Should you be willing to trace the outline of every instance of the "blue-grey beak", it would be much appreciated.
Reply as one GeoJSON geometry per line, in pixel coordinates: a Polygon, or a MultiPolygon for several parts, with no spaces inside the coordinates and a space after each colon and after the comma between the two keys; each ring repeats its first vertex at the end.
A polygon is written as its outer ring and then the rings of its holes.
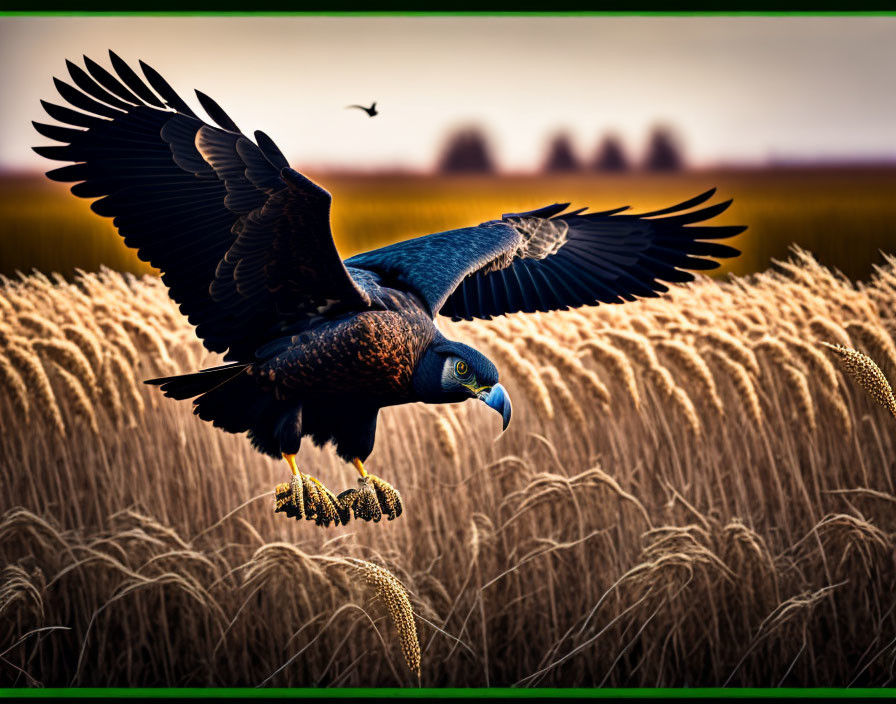
{"type": "Polygon", "coordinates": [[[500,383],[493,385],[488,392],[484,392],[479,397],[485,404],[499,412],[502,416],[503,422],[502,432],[507,428],[510,422],[512,409],[510,398],[505,389],[500,383]]]}

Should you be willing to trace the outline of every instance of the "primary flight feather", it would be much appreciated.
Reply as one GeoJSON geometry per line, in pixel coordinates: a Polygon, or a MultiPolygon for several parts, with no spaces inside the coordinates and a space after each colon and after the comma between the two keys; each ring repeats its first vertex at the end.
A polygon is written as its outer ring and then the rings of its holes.
{"type": "Polygon", "coordinates": [[[450,403],[476,397],[501,414],[506,429],[512,405],[494,364],[474,348],[445,338],[433,324],[437,315],[468,320],[521,312],[562,310],[577,306],[622,302],[667,291],[663,283],[693,280],[686,269],[701,270],[719,266],[712,258],[733,257],[740,252],[716,241],[741,233],[745,227],[702,225],[727,208],[730,201],[702,208],[714,190],[662,210],[634,215],[622,208],[590,214],[559,203],[523,213],[511,213],[475,226],[416,238],[341,260],[330,231],[331,194],[292,168],[269,136],[258,130],[250,140],[216,102],[197,90],[198,101],[215,125],[205,123],[154,69],[140,61],[143,78],[110,51],[112,71],[85,57],[85,70],[67,61],[71,82],[54,81],[70,108],[41,101],[50,117],[68,126],[33,123],[40,134],[64,144],[34,148],[46,158],[72,163],[47,173],[51,180],[71,182],[74,195],[96,199],[90,208],[112,219],[127,245],[162,273],[162,279],[208,350],[223,353],[228,365],[151,381],[174,399],[193,399],[196,415],[231,433],[245,433],[259,452],[286,459],[293,472],[291,483],[278,486],[277,510],[325,524],[400,515],[401,497],[387,482],[366,473],[362,464],[373,450],[378,412],[383,407],[411,402],[450,403]],[[336,495],[296,467],[295,456],[305,435],[317,444],[332,442],[341,457],[355,465],[361,476],[359,488],[336,495]]]}

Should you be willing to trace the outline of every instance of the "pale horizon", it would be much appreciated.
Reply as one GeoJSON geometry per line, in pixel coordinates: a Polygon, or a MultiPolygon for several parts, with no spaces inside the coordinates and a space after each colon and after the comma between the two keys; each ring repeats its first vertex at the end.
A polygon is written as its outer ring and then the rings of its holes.
{"type": "Polygon", "coordinates": [[[52,83],[53,75],[69,82],[64,59],[82,65],[83,53],[109,68],[109,47],[136,68],[138,58],[153,66],[201,116],[193,87],[212,96],[247,134],[259,128],[271,136],[293,164],[316,170],[432,169],[448,131],[472,123],[485,130],[499,170],[522,173],[540,167],[550,136],[565,129],[582,159],[590,159],[604,133],[617,133],[633,163],[641,160],[649,132],[657,123],[672,126],[680,136],[688,164],[696,168],[808,161],[888,162],[896,159],[896,17],[12,17],[0,18],[0,88],[5,100],[0,116],[0,170],[47,170],[49,162],[30,151],[32,146],[51,143],[34,131],[30,121],[51,122],[38,100],[63,103],[52,83]],[[373,118],[344,106],[376,100],[381,114],[373,118]]]}

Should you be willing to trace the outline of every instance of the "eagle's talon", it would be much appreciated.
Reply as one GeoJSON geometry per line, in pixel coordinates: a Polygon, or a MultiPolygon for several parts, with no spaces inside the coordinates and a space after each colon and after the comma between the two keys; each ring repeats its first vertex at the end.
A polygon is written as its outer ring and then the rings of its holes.
{"type": "Polygon", "coordinates": [[[300,474],[292,477],[289,485],[289,489],[291,498],[291,502],[294,508],[297,519],[302,517],[307,511],[305,504],[305,493],[303,485],[304,476],[300,474]]]}
{"type": "Polygon", "coordinates": [[[374,487],[379,506],[383,514],[387,515],[389,520],[393,520],[402,514],[403,508],[400,493],[389,483],[374,475],[368,475],[370,481],[374,487]]]}
{"type": "Polygon", "coordinates": [[[275,496],[274,513],[283,512],[289,517],[295,517],[298,512],[290,486],[290,485],[283,483],[276,485],[275,492],[275,496]]]}
{"type": "Polygon", "coordinates": [[[359,492],[355,489],[347,489],[337,495],[337,500],[340,505],[345,508],[349,508],[356,502],[355,495],[359,492]]]}
{"type": "Polygon", "coordinates": [[[319,499],[319,492],[316,484],[312,482],[308,476],[300,473],[298,483],[301,487],[301,504],[304,516],[308,520],[314,520],[319,499]]]}
{"type": "Polygon", "coordinates": [[[340,515],[343,524],[347,524],[352,515],[352,509],[356,503],[358,491],[355,489],[349,489],[343,491],[336,497],[340,515]]]}
{"type": "Polygon", "coordinates": [[[355,517],[368,521],[379,522],[382,517],[382,512],[375,491],[372,487],[369,476],[359,479],[359,487],[355,501],[354,508],[355,517]]]}
{"type": "Polygon", "coordinates": [[[289,497],[284,498],[280,498],[275,501],[274,510],[275,513],[281,512],[285,513],[289,518],[298,517],[298,511],[289,497]]]}
{"type": "Polygon", "coordinates": [[[343,510],[347,514],[351,511],[354,515],[355,519],[378,522],[382,516],[378,501],[367,476],[358,479],[359,488],[346,490],[340,493],[338,499],[343,510]]]}
{"type": "Polygon", "coordinates": [[[308,477],[308,479],[315,488],[315,494],[313,500],[313,505],[316,515],[315,521],[317,525],[328,526],[333,523],[337,526],[340,522],[340,505],[335,495],[314,477],[308,477]]]}
{"type": "Polygon", "coordinates": [[[310,476],[299,473],[293,476],[289,484],[278,484],[275,490],[276,496],[274,511],[286,513],[290,517],[294,517],[298,520],[302,519],[313,520],[317,525],[326,526],[346,521],[344,517],[346,513],[337,497],[318,480],[310,476]]]}
{"type": "Polygon", "coordinates": [[[373,475],[366,475],[358,479],[359,488],[346,490],[339,494],[337,500],[346,514],[351,511],[356,519],[379,522],[385,514],[389,520],[393,520],[402,513],[402,507],[400,495],[390,484],[373,475]]]}

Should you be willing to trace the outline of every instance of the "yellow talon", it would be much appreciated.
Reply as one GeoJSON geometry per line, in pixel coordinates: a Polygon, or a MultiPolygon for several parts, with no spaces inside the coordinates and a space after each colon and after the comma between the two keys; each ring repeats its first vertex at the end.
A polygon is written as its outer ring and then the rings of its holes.
{"type": "Polygon", "coordinates": [[[355,467],[359,472],[362,478],[367,477],[368,475],[363,465],[363,462],[359,458],[355,458],[351,461],[355,467]]]}
{"type": "Polygon", "coordinates": [[[282,453],[282,456],[286,461],[291,469],[294,476],[299,476],[299,471],[297,467],[295,457],[297,455],[293,454],[282,453]]]}

